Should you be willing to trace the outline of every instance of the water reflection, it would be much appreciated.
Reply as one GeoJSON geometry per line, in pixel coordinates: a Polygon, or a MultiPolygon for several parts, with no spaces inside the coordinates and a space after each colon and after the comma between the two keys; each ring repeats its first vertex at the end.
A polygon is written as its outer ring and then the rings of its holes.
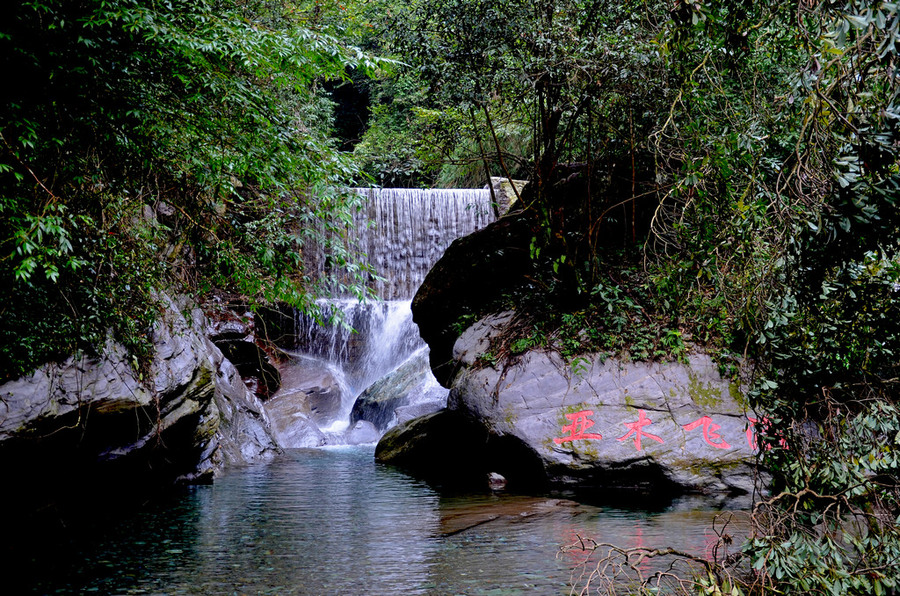
{"type": "Polygon", "coordinates": [[[656,513],[589,506],[558,498],[511,496],[440,496],[432,488],[395,470],[373,463],[371,449],[347,448],[336,450],[293,450],[270,464],[236,469],[211,486],[195,487],[173,502],[149,508],[100,530],[96,539],[82,539],[64,544],[69,556],[55,559],[53,573],[46,573],[49,561],[36,554],[24,587],[33,592],[88,592],[137,594],[569,594],[571,573],[584,561],[583,553],[569,552],[558,558],[560,547],[586,537],[623,546],[670,546],[698,554],[708,552],[716,537],[709,528],[714,512],[693,510],[690,502],[656,513]]]}

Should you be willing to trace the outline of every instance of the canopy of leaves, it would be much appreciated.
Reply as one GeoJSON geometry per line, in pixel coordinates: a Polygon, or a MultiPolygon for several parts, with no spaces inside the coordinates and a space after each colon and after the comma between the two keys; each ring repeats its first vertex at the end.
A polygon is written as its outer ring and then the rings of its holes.
{"type": "MultiPolygon", "coordinates": [[[[148,2],[140,0],[32,0],[12,3],[0,24],[0,53],[6,82],[0,90],[0,254],[0,313],[5,321],[0,336],[1,371],[4,378],[21,374],[49,358],[103,345],[108,328],[140,355],[149,348],[142,336],[156,313],[154,298],[159,291],[203,290],[210,287],[237,292],[254,301],[286,300],[302,307],[316,296],[316,286],[302,273],[301,251],[314,234],[349,218],[355,200],[344,188],[356,173],[351,163],[337,152],[329,139],[330,104],[317,90],[322,81],[344,78],[348,72],[372,73],[379,65],[359,50],[331,35],[317,16],[318,3],[223,0],[148,2]]],[[[339,234],[325,239],[337,262],[346,257],[339,234]]]]}

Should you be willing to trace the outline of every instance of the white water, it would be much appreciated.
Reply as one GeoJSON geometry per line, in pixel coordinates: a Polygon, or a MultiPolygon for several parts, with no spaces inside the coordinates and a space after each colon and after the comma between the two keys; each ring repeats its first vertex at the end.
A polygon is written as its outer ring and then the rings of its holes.
{"type": "Polygon", "coordinates": [[[295,330],[298,352],[318,358],[341,368],[347,380],[350,390],[358,394],[389,371],[395,368],[414,352],[425,345],[419,335],[417,326],[413,323],[410,308],[411,300],[362,303],[347,299],[330,299],[319,302],[324,312],[334,308],[338,311],[345,324],[320,325],[311,317],[298,312],[295,318],[295,330]]]}
{"type": "MultiPolygon", "coordinates": [[[[370,281],[370,288],[381,300],[363,304],[344,295],[321,301],[319,305],[326,317],[332,311],[338,312],[344,324],[321,325],[312,317],[297,312],[295,324],[297,366],[309,367],[311,362],[329,372],[340,389],[340,408],[335,417],[315,422],[326,444],[340,444],[349,441],[350,412],[357,397],[368,387],[426,348],[411,317],[410,301],[430,269],[454,240],[482,228],[494,219],[488,190],[359,189],[365,198],[365,208],[355,215],[353,228],[347,231],[350,241],[357,247],[359,261],[373,267],[378,277],[370,281]]],[[[434,404],[436,391],[446,401],[446,391],[440,392],[433,376],[426,370],[410,406],[420,401],[434,404]]],[[[320,275],[326,274],[325,265],[330,260],[320,255],[314,261],[320,275]]],[[[280,393],[289,392],[297,388],[284,387],[280,393]]]]}
{"type": "MultiPolygon", "coordinates": [[[[482,228],[495,219],[489,190],[459,189],[357,189],[364,198],[364,208],[354,214],[352,227],[345,232],[359,262],[371,266],[380,278],[372,280],[369,285],[374,294],[383,300],[411,300],[426,274],[453,240],[482,228]]],[[[329,270],[329,259],[320,254],[313,259],[317,277],[323,277],[328,270],[346,279],[341,273],[329,270]]],[[[349,298],[348,294],[336,290],[334,298],[349,298]]]]}

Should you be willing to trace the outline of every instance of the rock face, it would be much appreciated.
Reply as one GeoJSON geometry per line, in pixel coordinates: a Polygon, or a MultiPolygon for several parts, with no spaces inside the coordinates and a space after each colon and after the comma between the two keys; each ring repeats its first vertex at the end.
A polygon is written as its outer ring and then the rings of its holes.
{"type": "Polygon", "coordinates": [[[209,322],[207,329],[207,336],[237,370],[247,387],[260,399],[266,399],[275,393],[281,384],[278,368],[266,351],[263,339],[257,333],[257,326],[258,317],[244,305],[235,304],[230,307],[219,306],[206,312],[209,322]]]}
{"type": "Polygon", "coordinates": [[[268,428],[268,421],[258,399],[243,384],[235,369],[201,332],[207,323],[198,309],[192,312],[190,321],[180,314],[182,305],[175,304],[151,334],[157,352],[147,371],[136,373],[124,348],[110,341],[99,358],[73,357],[61,363],[45,365],[31,375],[0,385],[0,473],[9,480],[29,489],[21,495],[58,492],[62,488],[96,486],[164,486],[180,479],[188,482],[207,481],[227,464],[246,462],[278,452],[268,428]]]}
{"type": "MultiPolygon", "coordinates": [[[[535,349],[501,368],[486,367],[476,358],[487,349],[491,337],[501,331],[510,315],[499,315],[486,318],[465,331],[454,346],[455,371],[447,409],[468,422],[443,433],[449,436],[469,436],[482,447],[481,455],[472,459],[477,468],[471,473],[498,472],[514,483],[523,471],[534,474],[530,467],[515,471],[494,445],[504,438],[507,452],[522,460],[524,453],[539,464],[540,475],[552,484],[637,489],[649,491],[724,493],[740,494],[752,491],[755,475],[755,443],[752,423],[757,417],[746,409],[739,387],[718,375],[717,368],[706,354],[692,354],[686,363],[631,362],[587,357],[572,368],[555,355],[535,349]],[[482,430],[480,435],[470,429],[474,420],[482,430]],[[476,464],[480,457],[491,470],[476,464]]],[[[378,455],[385,461],[394,461],[416,470],[409,456],[393,455],[403,451],[430,451],[409,430],[426,423],[420,420],[385,436],[378,455]]],[[[463,449],[460,459],[470,458],[463,449]]]]}
{"type": "Polygon", "coordinates": [[[207,467],[215,473],[229,466],[269,459],[280,451],[274,436],[273,424],[258,397],[248,387],[235,366],[231,364],[215,346],[208,342],[209,352],[216,372],[215,381],[215,403],[219,416],[219,425],[216,435],[218,446],[210,455],[208,466],[204,464],[198,467],[202,473],[207,467]]]}

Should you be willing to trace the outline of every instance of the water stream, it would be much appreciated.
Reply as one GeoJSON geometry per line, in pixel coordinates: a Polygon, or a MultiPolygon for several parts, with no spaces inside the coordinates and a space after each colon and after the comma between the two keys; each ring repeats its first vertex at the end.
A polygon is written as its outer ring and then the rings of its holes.
{"type": "Polygon", "coordinates": [[[373,461],[371,448],[347,447],[335,449],[291,450],[273,462],[232,470],[213,485],[192,487],[162,503],[152,503],[135,512],[97,520],[89,528],[71,528],[65,536],[35,535],[4,549],[4,586],[14,593],[189,594],[259,594],[336,595],[455,594],[478,595],[521,594],[569,594],[571,577],[580,575],[583,553],[559,554],[560,547],[587,537],[624,546],[669,546],[708,557],[717,537],[710,528],[717,511],[702,502],[682,500],[652,511],[580,504],[556,497],[494,494],[442,495],[420,481],[373,461]]]}

